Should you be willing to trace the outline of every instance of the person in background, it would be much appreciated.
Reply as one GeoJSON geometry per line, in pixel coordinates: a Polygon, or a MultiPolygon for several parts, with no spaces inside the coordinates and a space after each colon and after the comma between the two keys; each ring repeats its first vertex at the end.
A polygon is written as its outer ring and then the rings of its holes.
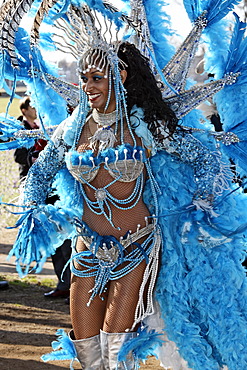
{"type": "MultiPolygon", "coordinates": [[[[31,102],[30,97],[26,97],[20,101],[20,108],[22,115],[17,119],[21,121],[22,121],[24,128],[28,130],[36,129],[40,129],[36,121],[37,117],[36,109],[30,105],[31,102]]],[[[30,167],[31,167],[31,163],[28,163],[28,153],[29,149],[25,147],[20,147],[22,148],[17,148],[14,153],[14,158],[15,162],[19,164],[19,176],[21,180],[26,177],[30,167]]]]}
{"type": "Polygon", "coordinates": [[[65,298],[65,303],[69,304],[70,286],[70,281],[71,275],[69,263],[64,270],[66,264],[70,258],[71,254],[71,240],[66,239],[62,245],[58,248],[57,248],[55,253],[51,256],[54,269],[58,279],[57,285],[55,289],[48,292],[44,293],[44,297],[48,299],[65,298]]]}

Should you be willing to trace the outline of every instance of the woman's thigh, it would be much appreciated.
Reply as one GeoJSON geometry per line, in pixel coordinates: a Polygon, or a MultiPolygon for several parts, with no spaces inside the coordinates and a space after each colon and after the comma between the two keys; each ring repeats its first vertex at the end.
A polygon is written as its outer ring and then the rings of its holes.
{"type": "Polygon", "coordinates": [[[139,299],[139,292],[141,284],[143,279],[143,275],[146,267],[146,262],[142,261],[135,269],[117,280],[111,281],[109,286],[108,293],[103,330],[107,332],[115,333],[119,333],[123,332],[127,329],[130,329],[133,325],[136,307],[139,299]]]}
{"type": "Polygon", "coordinates": [[[73,275],[71,280],[70,297],[70,309],[72,324],[76,340],[77,339],[82,339],[91,337],[98,334],[102,328],[104,320],[106,303],[106,299],[103,300],[98,296],[95,297],[89,306],[87,305],[92,294],[88,292],[94,287],[94,277],[80,277],[73,275]]]}
{"type": "MultiPolygon", "coordinates": [[[[72,275],[71,281],[70,296],[70,311],[72,323],[73,328],[76,339],[82,339],[91,337],[95,335],[99,334],[100,330],[103,326],[107,296],[105,292],[101,297],[97,296],[91,301],[90,305],[88,305],[91,295],[91,291],[95,284],[95,277],[79,277],[73,274],[72,275]]],[[[83,242],[78,238],[77,247],[77,252],[82,252],[85,248],[83,242]]],[[[81,271],[85,268],[76,262],[74,264],[76,268],[81,271]]]]}

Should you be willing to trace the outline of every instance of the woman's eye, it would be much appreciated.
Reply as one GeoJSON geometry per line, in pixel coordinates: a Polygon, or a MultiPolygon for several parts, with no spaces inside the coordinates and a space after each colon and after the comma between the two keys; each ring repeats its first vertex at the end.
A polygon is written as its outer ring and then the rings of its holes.
{"type": "Polygon", "coordinates": [[[87,79],[88,81],[87,77],[83,76],[81,76],[81,80],[83,83],[87,83],[87,79]]]}
{"type": "Polygon", "coordinates": [[[100,81],[102,78],[102,76],[95,76],[93,77],[94,81],[100,81]]]}

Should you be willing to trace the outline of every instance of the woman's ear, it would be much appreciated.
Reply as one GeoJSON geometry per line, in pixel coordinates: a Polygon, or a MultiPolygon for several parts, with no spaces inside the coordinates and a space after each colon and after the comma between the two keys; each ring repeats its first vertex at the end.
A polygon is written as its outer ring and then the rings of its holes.
{"type": "Polygon", "coordinates": [[[127,77],[127,71],[126,70],[121,70],[120,72],[122,84],[123,82],[123,85],[127,77]]]}

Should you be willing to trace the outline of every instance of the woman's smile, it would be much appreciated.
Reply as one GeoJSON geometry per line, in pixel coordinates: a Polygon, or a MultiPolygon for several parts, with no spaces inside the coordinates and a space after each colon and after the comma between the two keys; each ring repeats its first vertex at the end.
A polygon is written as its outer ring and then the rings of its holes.
{"type": "Polygon", "coordinates": [[[101,95],[100,93],[95,93],[97,94],[87,94],[90,104],[91,103],[95,102],[101,95]]]}

